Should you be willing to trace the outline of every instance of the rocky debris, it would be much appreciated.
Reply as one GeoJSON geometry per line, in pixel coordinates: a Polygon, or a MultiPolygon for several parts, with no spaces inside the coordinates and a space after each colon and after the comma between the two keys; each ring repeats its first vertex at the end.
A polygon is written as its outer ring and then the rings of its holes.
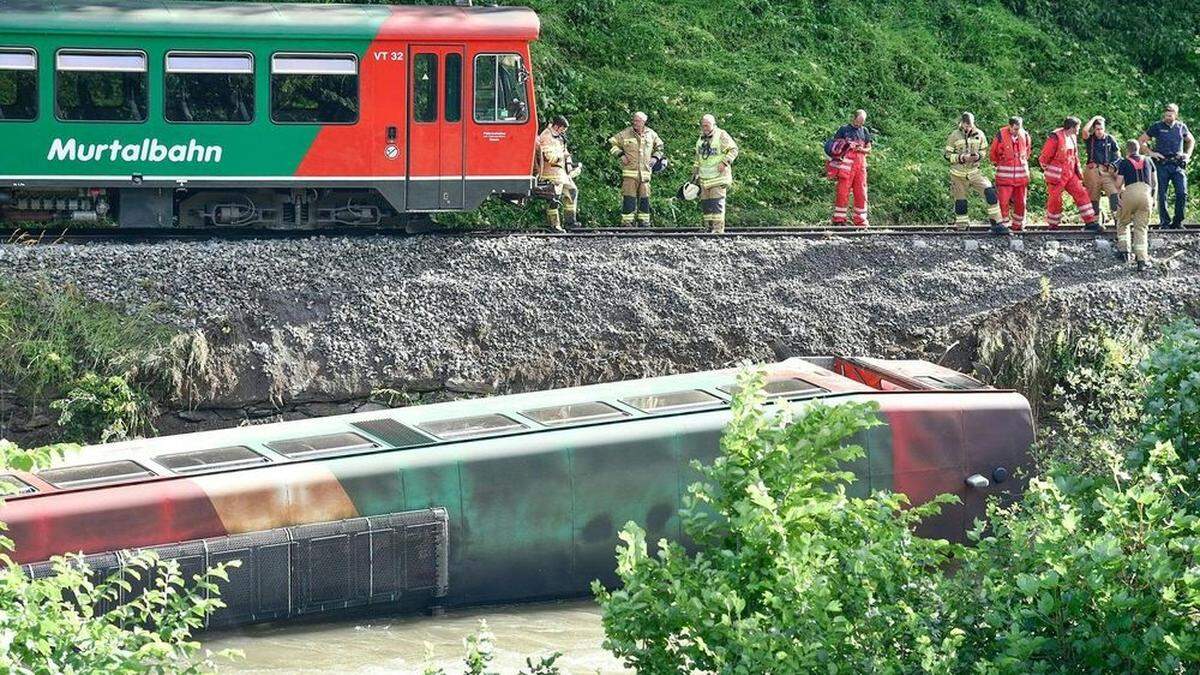
{"type": "MultiPolygon", "coordinates": [[[[133,311],[145,311],[182,330],[198,330],[207,342],[211,383],[199,398],[199,408],[235,410],[257,421],[283,414],[322,414],[355,410],[380,389],[422,398],[501,393],[728,366],[746,359],[775,359],[778,352],[935,356],[980,317],[1041,294],[1043,277],[1057,296],[1068,298],[1082,321],[1121,321],[1132,315],[1155,321],[1196,309],[1200,254],[1191,239],[1164,238],[1154,255],[1174,259],[1143,278],[1088,240],[1046,244],[1030,238],[1021,250],[1001,240],[980,239],[975,250],[965,250],[961,239],[927,236],[911,241],[893,237],[812,240],[789,238],[560,238],[432,236],[33,246],[0,245],[0,277],[77,286],[87,297],[133,311]]],[[[182,417],[212,423],[225,417],[195,410],[182,417]]]]}

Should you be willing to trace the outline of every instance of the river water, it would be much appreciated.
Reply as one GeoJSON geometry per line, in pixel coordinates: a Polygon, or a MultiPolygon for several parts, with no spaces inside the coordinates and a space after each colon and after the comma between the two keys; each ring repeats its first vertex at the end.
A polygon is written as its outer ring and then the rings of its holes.
{"type": "Polygon", "coordinates": [[[602,648],[603,634],[599,609],[591,599],[558,602],[497,606],[450,611],[440,617],[416,616],[362,618],[335,622],[253,626],[209,636],[204,642],[207,648],[217,650],[233,648],[244,651],[245,658],[231,665],[222,664],[221,672],[270,674],[293,673],[422,673],[427,666],[442,667],[451,675],[463,672],[464,638],[476,631],[482,618],[495,636],[495,655],[490,672],[515,673],[525,665],[525,657],[564,653],[557,663],[564,673],[626,673],[619,661],[602,648]]]}

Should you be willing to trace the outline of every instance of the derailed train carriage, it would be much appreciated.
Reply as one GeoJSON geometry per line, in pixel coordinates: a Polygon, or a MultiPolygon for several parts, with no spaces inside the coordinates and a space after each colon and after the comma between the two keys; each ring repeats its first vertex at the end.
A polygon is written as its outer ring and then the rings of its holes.
{"type": "MultiPolygon", "coordinates": [[[[690,461],[709,462],[717,456],[721,432],[728,422],[736,371],[724,370],[192,434],[93,447],[43,472],[0,475],[16,491],[0,512],[16,545],[16,559],[36,574],[48,573],[48,557],[81,551],[100,574],[120,568],[132,549],[152,549],[192,573],[224,560],[242,559],[222,596],[230,606],[211,619],[213,626],[273,620],[353,607],[388,609],[519,601],[585,595],[593,578],[612,584],[618,529],[631,520],[647,529],[649,538],[683,539],[678,511],[687,486],[698,478],[690,461]]],[[[767,367],[769,400],[801,406],[816,402],[876,401],[884,424],[857,438],[869,455],[847,467],[858,477],[848,490],[861,496],[876,488],[905,492],[916,504],[947,492],[962,500],[921,526],[925,534],[961,540],[989,496],[1021,490],[1013,475],[1027,464],[1033,429],[1029,405],[1020,394],[989,389],[971,378],[927,362],[820,357],[790,360],[767,367]]]]}
{"type": "Polygon", "coordinates": [[[537,124],[529,47],[539,34],[539,20],[533,11],[517,7],[320,5],[142,0],[0,0],[0,199],[0,222],[110,222],[119,226],[305,228],[404,224],[411,214],[475,209],[490,196],[517,198],[529,195],[537,124]]]}

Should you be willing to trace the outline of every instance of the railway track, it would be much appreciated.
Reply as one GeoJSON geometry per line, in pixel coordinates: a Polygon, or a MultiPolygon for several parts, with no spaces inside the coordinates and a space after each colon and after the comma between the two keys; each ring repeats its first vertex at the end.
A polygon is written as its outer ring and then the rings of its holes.
{"type": "MultiPolygon", "coordinates": [[[[13,245],[44,245],[90,243],[144,243],[168,241],[203,241],[310,238],[315,237],[404,237],[417,236],[462,237],[611,238],[724,238],[733,237],[821,239],[825,238],[938,237],[966,239],[977,238],[982,239],[995,238],[985,226],[962,229],[940,226],[913,225],[876,228],[830,227],[729,227],[724,234],[714,234],[699,228],[658,227],[646,228],[617,227],[605,228],[575,228],[562,233],[542,228],[530,229],[448,229],[426,228],[415,230],[367,227],[309,230],[222,229],[206,230],[175,230],[156,228],[96,228],[50,227],[0,228],[0,241],[13,245]]],[[[1100,233],[1083,230],[1082,226],[1074,225],[1051,229],[1044,226],[1029,227],[1012,237],[1066,240],[1115,236],[1112,227],[1100,233]]],[[[1153,229],[1150,234],[1157,237],[1188,238],[1200,235],[1200,224],[1190,224],[1179,230],[1153,229]]]]}

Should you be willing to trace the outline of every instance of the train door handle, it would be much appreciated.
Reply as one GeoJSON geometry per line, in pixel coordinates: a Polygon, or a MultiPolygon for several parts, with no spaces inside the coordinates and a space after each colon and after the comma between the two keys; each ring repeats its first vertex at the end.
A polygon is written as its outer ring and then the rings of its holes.
{"type": "Polygon", "coordinates": [[[387,141],[390,143],[394,143],[397,138],[397,126],[388,126],[386,131],[387,137],[387,141]]]}
{"type": "Polygon", "coordinates": [[[966,484],[973,488],[980,489],[989,487],[990,483],[989,479],[979,474],[974,474],[965,479],[966,484]]]}

